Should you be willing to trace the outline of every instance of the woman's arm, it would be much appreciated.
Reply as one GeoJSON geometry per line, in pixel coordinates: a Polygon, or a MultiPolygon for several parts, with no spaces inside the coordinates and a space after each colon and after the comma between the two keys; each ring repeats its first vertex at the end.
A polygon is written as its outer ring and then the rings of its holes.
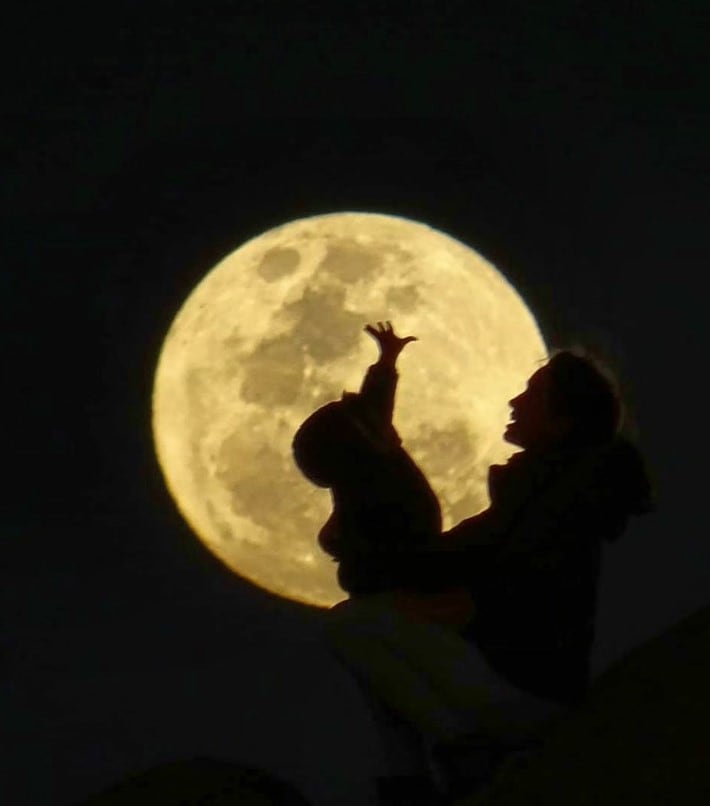
{"type": "Polygon", "coordinates": [[[417,547],[393,547],[379,546],[368,552],[356,552],[348,560],[351,568],[358,569],[360,574],[377,579],[380,589],[403,589],[432,592],[441,591],[462,585],[476,587],[476,579],[486,575],[487,569],[492,568],[500,552],[500,542],[485,524],[485,512],[473,518],[468,519],[442,535],[433,535],[427,544],[417,547]]]}

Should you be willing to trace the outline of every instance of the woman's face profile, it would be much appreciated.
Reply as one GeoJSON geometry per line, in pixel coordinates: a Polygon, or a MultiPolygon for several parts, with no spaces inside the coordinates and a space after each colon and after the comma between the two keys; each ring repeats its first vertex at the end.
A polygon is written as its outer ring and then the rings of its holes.
{"type": "Polygon", "coordinates": [[[528,381],[526,389],[519,395],[508,402],[511,408],[511,417],[504,433],[505,440],[524,449],[542,445],[559,436],[562,424],[559,418],[555,416],[551,404],[551,373],[547,367],[543,367],[534,373],[528,381]]]}

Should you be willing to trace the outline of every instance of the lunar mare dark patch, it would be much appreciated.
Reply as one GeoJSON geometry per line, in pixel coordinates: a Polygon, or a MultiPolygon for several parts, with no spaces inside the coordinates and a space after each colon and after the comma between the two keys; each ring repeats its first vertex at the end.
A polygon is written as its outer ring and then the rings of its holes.
{"type": "Polygon", "coordinates": [[[386,304],[388,309],[393,308],[401,310],[402,312],[409,313],[419,308],[422,302],[420,294],[414,284],[389,288],[386,293],[386,304]]]}
{"type": "Polygon", "coordinates": [[[387,255],[395,258],[398,264],[401,265],[414,261],[416,259],[416,255],[412,252],[396,243],[388,241],[385,248],[387,255]]]}
{"type": "Polygon", "coordinates": [[[261,277],[268,282],[273,282],[282,278],[294,272],[298,267],[300,263],[300,254],[295,248],[275,247],[265,252],[256,270],[261,277]]]}
{"type": "Polygon", "coordinates": [[[216,532],[222,541],[229,543],[235,539],[231,528],[219,515],[211,501],[207,498],[205,503],[207,514],[216,532]]]}
{"type": "Polygon", "coordinates": [[[367,279],[375,275],[382,265],[382,259],[380,255],[369,247],[364,247],[355,241],[343,239],[336,244],[329,245],[325,256],[318,267],[317,272],[330,278],[336,278],[346,283],[367,279]]]}
{"type": "Polygon", "coordinates": [[[362,316],[345,310],[344,306],[346,294],[345,289],[338,286],[327,286],[319,289],[306,288],[302,297],[287,307],[287,315],[294,317],[295,322],[288,338],[307,349],[309,354],[317,364],[322,364],[350,354],[356,349],[361,337],[362,316]]]}
{"type": "Polygon", "coordinates": [[[476,462],[478,453],[476,442],[472,437],[466,423],[460,420],[443,426],[422,425],[414,435],[404,435],[409,450],[416,451],[425,461],[428,474],[442,476],[447,474],[452,467],[462,467],[476,462]]]}
{"type": "MultiPolygon", "coordinates": [[[[457,522],[482,510],[487,506],[487,469],[479,467],[480,447],[464,421],[459,420],[445,426],[422,425],[414,435],[403,434],[407,449],[416,454],[427,476],[431,478],[438,490],[442,504],[447,510],[452,522],[457,522]],[[466,478],[462,481],[460,494],[445,492],[441,489],[443,480],[450,477],[452,468],[468,468],[466,478]]],[[[450,486],[443,484],[444,490],[450,486]]]]}
{"type": "Polygon", "coordinates": [[[269,548],[277,550],[281,544],[285,544],[309,534],[313,531],[313,525],[302,496],[293,496],[288,489],[278,490],[275,496],[275,480],[282,479],[286,476],[287,464],[292,461],[290,456],[284,457],[280,452],[262,441],[255,441],[252,437],[252,429],[246,428],[242,431],[236,432],[224,439],[218,450],[216,477],[230,495],[232,512],[237,516],[250,518],[253,522],[271,532],[269,548]]]}
{"type": "Polygon", "coordinates": [[[244,401],[265,406],[288,405],[294,402],[298,397],[303,378],[305,363],[304,353],[299,339],[294,339],[291,333],[271,339],[262,341],[251,354],[244,359],[244,378],[241,390],[241,396],[244,401]]]}

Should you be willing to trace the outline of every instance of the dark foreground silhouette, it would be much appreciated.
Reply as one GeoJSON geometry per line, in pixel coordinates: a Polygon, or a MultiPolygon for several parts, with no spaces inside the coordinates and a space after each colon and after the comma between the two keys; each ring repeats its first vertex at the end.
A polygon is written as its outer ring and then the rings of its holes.
{"type": "Polygon", "coordinates": [[[525,806],[538,803],[547,806],[626,806],[630,804],[682,804],[686,806],[705,806],[710,800],[710,767],[708,763],[708,728],[710,717],[710,607],[705,607],[641,646],[615,664],[595,681],[583,706],[542,728],[539,745],[525,755],[511,758],[494,770],[484,790],[460,800],[460,806],[525,806]]]}
{"type": "MultiPolygon", "coordinates": [[[[627,806],[631,804],[681,804],[685,806],[706,806],[710,793],[710,768],[707,762],[707,727],[710,722],[710,607],[705,607],[629,653],[596,680],[582,706],[539,726],[535,743],[495,760],[487,747],[472,748],[463,763],[482,774],[469,793],[463,786],[455,806],[571,806],[627,806]]],[[[262,771],[213,759],[199,758],[161,765],[135,775],[82,803],[78,806],[173,806],[184,804],[309,806],[307,801],[289,785],[262,771]]],[[[412,779],[392,780],[381,787],[384,802],[412,806],[419,803],[440,803],[426,780],[421,788],[412,779]]]]}
{"type": "Polygon", "coordinates": [[[496,762],[537,708],[536,721],[552,715],[555,708],[578,708],[588,692],[602,542],[618,540],[632,515],[650,510],[651,489],[640,453],[620,432],[622,404],[607,374],[587,356],[562,350],[529,379],[526,390],[510,402],[512,417],[504,438],[523,449],[502,466],[492,466],[489,475],[490,508],[441,535],[439,508],[422,473],[406,453],[391,423],[396,381],[395,360],[409,339],[396,338],[389,324],[366,328],[380,345],[380,360],[369,369],[359,394],[348,396],[317,411],[299,430],[294,441],[294,459],[307,477],[332,491],[334,513],[321,531],[320,543],[339,563],[339,581],[351,598],[334,609],[329,631],[333,648],[363,682],[435,745],[433,754],[449,779],[449,795],[472,782],[459,779],[461,750],[488,747],[496,762]]]}
{"type": "Polygon", "coordinates": [[[308,801],[290,784],[262,770],[233,763],[206,758],[197,758],[164,764],[138,773],[109,789],[82,802],[79,806],[185,806],[193,804],[208,804],[216,806],[309,806],[308,801]]]}

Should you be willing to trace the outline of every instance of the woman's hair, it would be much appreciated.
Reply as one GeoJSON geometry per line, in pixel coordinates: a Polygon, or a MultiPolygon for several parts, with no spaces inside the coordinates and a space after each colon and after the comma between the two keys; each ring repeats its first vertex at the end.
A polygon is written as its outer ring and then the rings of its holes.
{"type": "Polygon", "coordinates": [[[579,443],[600,443],[614,438],[619,431],[622,422],[623,408],[617,386],[608,371],[596,360],[585,354],[570,350],[562,350],[554,354],[546,366],[550,380],[550,402],[554,412],[570,420],[572,427],[570,438],[579,443]]]}
{"type": "Polygon", "coordinates": [[[624,412],[622,400],[616,380],[603,364],[579,347],[555,352],[545,367],[549,380],[549,403],[554,414],[567,418],[572,428],[565,442],[576,449],[583,448],[582,455],[591,447],[595,471],[593,480],[587,484],[586,492],[597,510],[606,512],[608,523],[602,537],[608,542],[614,542],[624,533],[630,516],[643,514],[652,510],[654,505],[654,491],[645,461],[636,445],[621,434],[624,412]]]}

